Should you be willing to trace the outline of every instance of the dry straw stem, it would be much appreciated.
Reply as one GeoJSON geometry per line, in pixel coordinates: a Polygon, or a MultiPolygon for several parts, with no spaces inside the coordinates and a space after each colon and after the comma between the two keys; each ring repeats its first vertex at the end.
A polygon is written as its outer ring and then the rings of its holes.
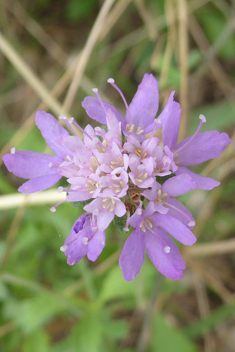
{"type": "Polygon", "coordinates": [[[99,40],[102,40],[110,31],[119,18],[125,10],[132,0],[119,0],[116,5],[110,12],[105,21],[105,24],[102,29],[102,32],[100,33],[99,40]]]}
{"type": "Polygon", "coordinates": [[[153,20],[151,15],[146,8],[143,0],[135,0],[139,14],[139,15],[142,19],[147,30],[150,40],[155,41],[156,39],[157,34],[156,27],[154,20],[153,20]]]}
{"type": "MultiPolygon", "coordinates": [[[[210,313],[209,302],[206,290],[205,285],[194,273],[193,277],[193,281],[195,289],[198,305],[201,319],[205,319],[210,313]]],[[[204,332],[203,336],[204,338],[204,342],[205,352],[213,352],[215,348],[215,343],[213,338],[211,334],[209,333],[204,332]]]]}
{"type": "Polygon", "coordinates": [[[11,11],[24,28],[25,27],[31,35],[37,39],[38,41],[47,51],[61,66],[65,66],[67,59],[67,54],[63,50],[45,31],[34,19],[29,16],[22,5],[17,1],[6,1],[6,5],[9,11],[11,11]]]}
{"type": "Polygon", "coordinates": [[[195,73],[196,77],[204,75],[205,71],[210,64],[211,60],[213,60],[220,50],[224,45],[224,44],[234,32],[235,26],[235,17],[231,18],[229,18],[227,23],[221,32],[218,37],[209,48],[205,57],[204,63],[201,64],[195,73]]]}
{"type": "Polygon", "coordinates": [[[160,75],[159,83],[160,89],[165,87],[167,83],[168,76],[171,60],[172,59],[173,47],[175,40],[175,36],[176,32],[175,27],[175,18],[176,20],[174,8],[172,2],[172,0],[167,0],[165,3],[166,22],[168,27],[168,32],[167,36],[166,47],[164,56],[163,63],[160,75]]]}
{"type": "MultiPolygon", "coordinates": [[[[9,150],[13,145],[16,146],[24,138],[34,125],[34,116],[36,111],[44,109],[48,106],[47,101],[45,101],[38,106],[38,107],[9,142],[5,146],[0,153],[0,166],[2,163],[2,156],[9,151],[9,150]]],[[[77,66],[77,60],[79,60],[80,54],[79,54],[76,60],[72,62],[64,74],[56,84],[49,96],[55,97],[60,95],[68,84],[70,80],[74,73],[75,69],[77,66]]],[[[48,34],[44,32],[42,28],[33,20],[32,20],[35,25],[31,31],[31,33],[37,40],[42,35],[42,39],[49,38],[46,42],[54,43],[51,47],[57,48],[57,46],[48,34]],[[39,34],[36,34],[37,30],[39,30],[39,34]]],[[[89,94],[93,85],[88,78],[84,77],[82,79],[82,86],[85,92],[89,94]]],[[[32,72],[28,66],[23,61],[23,65],[21,65],[22,61],[21,59],[18,66],[19,70],[23,67],[27,75],[28,72],[32,72]]],[[[27,16],[27,21],[23,23],[26,27],[28,29],[26,25],[29,21],[31,24],[31,19],[27,15],[25,11],[23,16],[27,16]]],[[[43,84],[38,80],[34,73],[33,75],[39,83],[39,86],[43,87],[43,84]]],[[[14,56],[17,62],[19,61],[19,57],[16,52],[14,56]]],[[[46,45],[46,49],[48,49],[49,45],[46,45]]],[[[15,60],[11,62],[15,65],[15,60]]],[[[52,54],[51,50],[48,54],[52,54]]],[[[60,115],[60,113],[56,113],[56,115],[60,115]]],[[[14,51],[11,47],[11,52],[14,51]]],[[[111,24],[114,25],[115,21],[111,24]]],[[[20,72],[23,76],[24,77],[23,73],[20,72]]],[[[64,113],[68,116],[68,113],[64,113]]]]}
{"type": "Polygon", "coordinates": [[[6,209],[15,208],[22,206],[25,206],[41,204],[53,204],[57,202],[64,201],[66,197],[66,193],[60,193],[56,190],[49,190],[47,191],[43,191],[38,193],[34,193],[27,195],[18,193],[4,196],[0,196],[0,210],[6,209]]]}
{"type": "Polygon", "coordinates": [[[217,255],[233,252],[235,251],[235,239],[228,239],[230,240],[219,241],[210,243],[202,244],[195,244],[191,247],[185,249],[186,255],[198,257],[204,256],[217,255]]]}
{"type": "Polygon", "coordinates": [[[0,265],[1,270],[4,270],[8,261],[14,243],[15,237],[20,225],[26,209],[25,205],[24,204],[18,208],[15,216],[11,224],[10,228],[6,237],[6,248],[5,246],[4,252],[1,258],[0,265]]]}
{"type": "MultiPolygon", "coordinates": [[[[203,227],[207,219],[209,218],[213,211],[213,209],[217,202],[223,190],[223,184],[222,184],[214,189],[213,189],[202,206],[197,218],[196,226],[194,230],[194,233],[196,236],[198,238],[202,232],[203,227]]],[[[225,179],[229,174],[235,170],[235,159],[232,159],[223,164],[223,165],[219,170],[219,175],[218,179],[221,181],[225,179]]],[[[192,195],[192,196],[189,200],[189,202],[193,203],[192,202],[194,195],[192,195]]]]}
{"type": "Polygon", "coordinates": [[[37,94],[47,105],[56,115],[66,114],[66,111],[50,93],[49,91],[19,55],[8,42],[2,33],[0,33],[0,49],[4,55],[8,58],[18,72],[22,75],[25,80],[33,89],[37,94]]]}
{"type": "Polygon", "coordinates": [[[187,260],[188,267],[190,267],[192,271],[196,273],[196,274],[200,279],[203,282],[219,295],[224,302],[228,303],[234,300],[234,297],[232,293],[226,288],[224,286],[220,278],[217,277],[217,273],[212,273],[211,271],[211,267],[206,265],[204,268],[203,263],[199,262],[189,256],[188,256],[186,260],[187,260]]]}
{"type": "Polygon", "coordinates": [[[186,136],[187,126],[187,121],[188,107],[187,103],[188,99],[188,27],[188,12],[187,5],[185,0],[178,0],[178,8],[179,28],[178,32],[179,48],[180,75],[181,76],[180,91],[180,102],[182,111],[181,114],[181,121],[179,135],[179,141],[183,140],[186,136]]]}
{"type": "MultiPolygon", "coordinates": [[[[2,149],[0,153],[0,166],[2,163],[2,156],[8,152],[12,146],[17,146],[19,142],[20,143],[33,127],[35,124],[34,122],[35,114],[38,110],[42,110],[46,108],[47,104],[43,101],[37,108],[30,116],[15,134],[10,140],[2,149]]],[[[68,84],[70,80],[74,70],[75,66],[75,62],[73,62],[64,74],[53,88],[54,89],[50,92],[51,96],[56,97],[60,95],[68,84]]]]}
{"type": "MultiPolygon", "coordinates": [[[[210,70],[222,92],[223,92],[228,99],[234,99],[235,93],[234,88],[227,76],[218,60],[215,57],[213,60],[212,58],[209,67],[210,70]]],[[[210,49],[210,45],[208,41],[194,15],[191,13],[189,17],[189,29],[191,33],[199,48],[204,56],[206,58],[210,49]]]]}
{"type": "Polygon", "coordinates": [[[81,53],[77,61],[77,66],[72,80],[66,96],[64,102],[63,107],[65,110],[69,110],[72,104],[78,88],[80,84],[82,76],[87,64],[90,57],[92,51],[98,39],[103,27],[105,23],[105,19],[110,9],[114,2],[114,0],[106,0],[103,5],[94,24],[87,41],[84,48],[81,53]]]}

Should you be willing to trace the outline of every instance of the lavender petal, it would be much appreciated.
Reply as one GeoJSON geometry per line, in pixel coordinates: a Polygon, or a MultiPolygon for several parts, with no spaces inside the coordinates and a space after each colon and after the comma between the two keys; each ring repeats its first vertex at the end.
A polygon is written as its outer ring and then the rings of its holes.
{"type": "Polygon", "coordinates": [[[168,278],[176,280],[183,277],[183,271],[186,267],[184,262],[177,247],[171,238],[162,230],[158,228],[154,230],[155,234],[148,232],[144,238],[145,242],[146,250],[149,257],[155,266],[162,274],[168,278]],[[166,248],[171,251],[168,254],[165,250],[166,248]]]}
{"type": "Polygon", "coordinates": [[[66,150],[62,147],[61,146],[61,139],[66,136],[69,136],[69,132],[64,128],[62,126],[55,118],[55,117],[50,114],[45,112],[46,111],[38,111],[35,116],[36,125],[40,130],[46,142],[51,149],[52,150],[59,156],[63,158],[63,159],[66,158],[67,154],[66,150]]]}
{"type": "Polygon", "coordinates": [[[144,261],[144,255],[145,249],[144,240],[144,236],[142,232],[138,227],[137,229],[133,231],[126,241],[119,259],[119,263],[125,280],[128,281],[134,280],[136,275],[140,272],[140,269],[144,261]]]}

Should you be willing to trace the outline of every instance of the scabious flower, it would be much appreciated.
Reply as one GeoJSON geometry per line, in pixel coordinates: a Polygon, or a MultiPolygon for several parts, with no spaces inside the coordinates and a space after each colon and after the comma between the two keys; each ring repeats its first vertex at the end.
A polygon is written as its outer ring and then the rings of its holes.
{"type": "MultiPolygon", "coordinates": [[[[73,265],[86,255],[91,261],[95,261],[105,246],[105,230],[113,220],[119,229],[126,235],[131,225],[134,230],[127,238],[120,259],[120,266],[126,280],[133,280],[140,270],[144,259],[145,250],[153,263],[162,274],[171,279],[178,279],[182,277],[185,264],[176,245],[170,236],[185,245],[191,245],[197,240],[191,231],[195,225],[195,221],[191,213],[180,201],[175,198],[197,188],[210,189],[220,184],[216,180],[198,175],[187,168],[218,156],[231,141],[227,134],[214,131],[199,133],[201,127],[205,120],[204,116],[200,114],[200,124],[194,135],[177,144],[181,110],[179,103],[174,101],[174,92],[172,92],[166,105],[157,118],[159,104],[158,83],[152,74],[145,74],[131,103],[128,105],[123,94],[112,79],[107,80],[120,94],[126,108],[125,117],[113,106],[100,98],[97,87],[93,89],[96,97],[86,97],[81,104],[91,118],[106,126],[106,128],[87,125],[84,130],[71,117],[68,121],[65,116],[61,116],[72,135],[51,115],[41,111],[36,114],[36,123],[48,145],[56,155],[50,155],[12,149],[12,153],[5,155],[3,159],[8,170],[20,177],[30,179],[18,189],[24,193],[31,193],[43,190],[55,184],[62,176],[66,177],[69,187],[58,187],[58,192],[66,192],[66,201],[82,206],[85,212],[75,222],[70,233],[61,249],[65,254],[69,265],[73,265]],[[162,138],[156,137],[155,132],[162,128],[162,138]],[[76,132],[76,127],[82,131],[83,139],[76,132]]],[[[56,211],[57,203],[51,210],[56,211]]]]}

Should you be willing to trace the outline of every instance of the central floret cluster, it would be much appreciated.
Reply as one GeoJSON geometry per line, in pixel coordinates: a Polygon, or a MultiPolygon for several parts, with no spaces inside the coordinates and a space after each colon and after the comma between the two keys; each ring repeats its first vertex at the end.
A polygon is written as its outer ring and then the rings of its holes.
{"type": "MultiPolygon", "coordinates": [[[[72,134],[62,127],[52,115],[41,111],[36,114],[36,123],[47,143],[57,155],[49,155],[26,151],[18,151],[14,150],[3,158],[8,169],[20,177],[30,179],[19,188],[20,192],[31,193],[45,189],[56,183],[63,175],[71,186],[67,188],[59,187],[58,191],[67,193],[66,201],[82,206],[86,213],[79,217],[73,226],[70,234],[61,249],[68,258],[68,264],[73,265],[86,255],[92,261],[96,260],[105,245],[105,230],[113,220],[119,229],[127,233],[131,225],[134,229],[127,239],[120,257],[120,265],[126,280],[133,280],[140,270],[146,250],[151,260],[160,272],[167,277],[175,279],[182,277],[185,264],[176,245],[168,234],[185,245],[191,245],[197,240],[191,231],[195,224],[194,218],[188,209],[175,198],[196,188],[211,189],[220,184],[215,180],[198,175],[187,168],[218,156],[230,141],[226,133],[214,131],[197,134],[206,119],[201,114],[199,126],[193,136],[177,144],[181,111],[179,103],[174,101],[172,92],[166,105],[161,114],[156,118],[159,105],[158,83],[152,74],[145,74],[129,107],[123,95],[112,78],[107,81],[120,93],[126,108],[125,119],[116,108],[101,99],[97,88],[92,89],[97,97],[86,97],[82,104],[88,115],[105,126],[93,128],[90,124],[83,130],[71,117],[68,121],[64,115],[60,117],[67,125],[72,134]],[[83,138],[79,137],[82,130],[83,138]]],[[[56,204],[51,210],[55,211],[56,204]]]]}

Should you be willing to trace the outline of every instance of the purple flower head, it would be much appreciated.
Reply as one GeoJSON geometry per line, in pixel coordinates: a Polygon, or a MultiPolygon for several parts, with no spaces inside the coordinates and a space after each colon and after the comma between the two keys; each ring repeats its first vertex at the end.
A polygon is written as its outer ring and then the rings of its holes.
{"type": "MultiPolygon", "coordinates": [[[[11,154],[4,155],[3,159],[9,171],[20,177],[30,179],[19,188],[20,192],[31,193],[43,190],[52,186],[63,176],[67,179],[68,187],[58,187],[58,192],[66,192],[66,200],[82,207],[87,212],[76,220],[69,235],[61,249],[68,258],[68,264],[73,265],[86,255],[94,262],[105,246],[105,230],[113,220],[122,232],[128,231],[130,224],[134,229],[127,239],[120,257],[120,265],[126,280],[133,280],[138,273],[144,260],[145,250],[153,263],[160,272],[168,278],[177,279],[182,277],[185,264],[176,245],[170,236],[186,245],[192,245],[196,239],[191,230],[195,224],[192,214],[176,197],[198,188],[210,189],[218,185],[217,181],[199,175],[187,168],[220,155],[227,145],[231,142],[227,134],[214,131],[199,133],[201,127],[205,120],[204,116],[200,114],[200,124],[194,135],[177,144],[181,111],[180,104],[174,101],[174,91],[170,95],[169,100],[160,115],[156,118],[159,104],[158,83],[152,74],[145,74],[129,106],[122,92],[112,79],[107,80],[120,94],[126,108],[125,117],[113,106],[100,98],[97,87],[92,90],[97,97],[86,97],[81,104],[91,118],[106,126],[98,126],[94,128],[88,124],[83,130],[71,117],[68,121],[65,116],[61,116],[68,129],[63,128],[53,116],[40,110],[36,115],[36,123],[49,147],[57,155],[50,155],[27,151],[16,151],[14,147],[11,154]],[[155,132],[162,127],[162,138],[156,137],[155,132]],[[82,133],[82,138],[75,132],[78,128],[82,133]]],[[[57,203],[51,210],[55,212],[57,203]]]]}
{"type": "Polygon", "coordinates": [[[100,233],[97,228],[93,230],[92,223],[92,219],[91,214],[86,213],[80,216],[75,222],[71,230],[70,235],[66,239],[63,246],[60,248],[65,254],[68,257],[67,262],[69,265],[73,265],[82,259],[87,254],[88,259],[92,261],[96,260],[102,251],[105,245],[105,235],[104,231],[100,233]]]}

